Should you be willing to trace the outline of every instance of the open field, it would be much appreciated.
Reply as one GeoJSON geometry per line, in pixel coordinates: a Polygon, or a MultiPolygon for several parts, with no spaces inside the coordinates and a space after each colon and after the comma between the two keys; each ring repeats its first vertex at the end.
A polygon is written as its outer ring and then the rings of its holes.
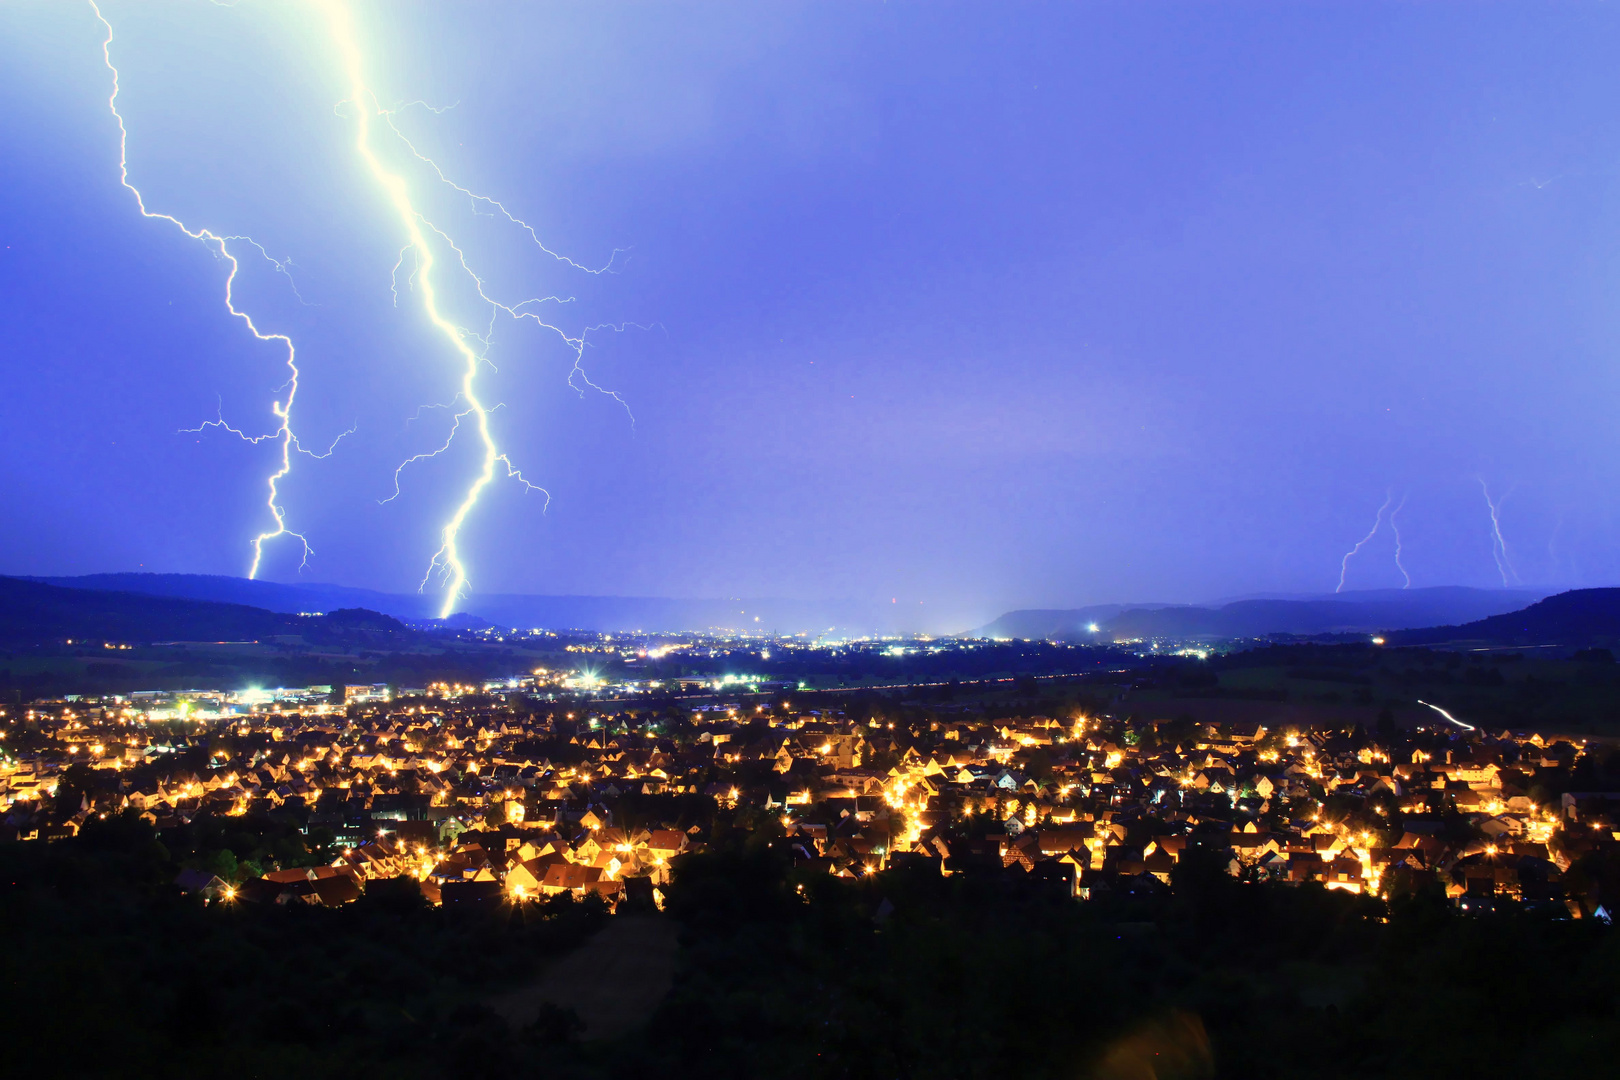
{"type": "Polygon", "coordinates": [[[516,1030],[533,1022],[545,1004],[573,1009],[584,1023],[583,1037],[592,1040],[618,1038],[647,1021],[671,989],[677,945],[677,926],[672,920],[654,915],[618,917],[575,950],[548,963],[533,982],[493,999],[490,1006],[516,1030]]]}

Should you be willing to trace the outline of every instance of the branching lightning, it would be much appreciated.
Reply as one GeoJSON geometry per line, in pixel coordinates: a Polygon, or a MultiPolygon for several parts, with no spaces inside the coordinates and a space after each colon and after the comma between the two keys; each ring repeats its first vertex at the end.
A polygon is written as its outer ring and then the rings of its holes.
{"type": "Polygon", "coordinates": [[[374,179],[384,191],[405,232],[407,239],[393,270],[393,294],[397,305],[399,271],[409,253],[414,265],[407,286],[418,295],[425,315],[461,360],[461,379],[455,401],[461,404],[444,444],[406,459],[395,471],[395,498],[399,493],[399,477],[405,466],[446,453],[467,419],[476,431],[482,451],[480,467],[455,510],[440,531],[440,545],[430,561],[421,585],[423,589],[437,572],[447,580],[440,618],[450,616],[469,580],[460,544],[463,527],[485,488],[497,478],[497,467],[527,490],[550,494],[528,481],[496,442],[490,419],[492,410],[478,395],[477,378],[491,335],[479,336],[455,324],[442,311],[434,272],[440,260],[435,251],[436,241],[449,251],[491,311],[491,319],[501,312],[516,320],[528,319],[557,335],[575,356],[570,386],[577,375],[589,386],[627,406],[618,394],[595,385],[584,373],[582,357],[589,331],[573,336],[543,319],[536,309],[547,303],[565,304],[570,298],[552,296],[509,302],[494,299],[483,277],[473,270],[461,246],[417,207],[406,179],[385,164],[372,142],[379,120],[416,159],[431,169],[436,178],[475,202],[494,209],[526,233],[541,251],[574,269],[594,274],[607,272],[608,267],[593,270],[547,248],[531,226],[511,213],[503,204],[453,182],[437,164],[417,149],[394,122],[395,110],[384,109],[365,79],[365,66],[352,16],[341,0],[321,0],[332,35],[342,60],[348,86],[347,104],[353,108],[357,125],[355,147],[374,179]],[[484,348],[476,350],[469,341],[476,341],[484,348]]]}
{"type": "MultiPolygon", "coordinates": [[[[188,431],[221,428],[252,444],[271,442],[279,446],[279,461],[274,471],[268,476],[266,506],[275,527],[254,537],[248,578],[257,577],[267,542],[283,537],[296,538],[302,549],[301,569],[313,551],[305,535],[288,527],[278,487],[291,471],[293,453],[303,453],[318,459],[329,455],[341,439],[354,430],[341,434],[325,452],[317,453],[304,449],[293,430],[292,415],[300,378],[295,344],[287,334],[262,332],[251,316],[236,306],[234,290],[241,264],[229,245],[239,242],[250,245],[291,283],[287,261],[273,259],[264,248],[250,237],[219,234],[205,228],[193,229],[175,216],[149,209],[141,191],[130,181],[128,163],[128,130],[118,106],[120,91],[119,73],[110,56],[115,31],[94,0],[89,0],[90,8],[106,32],[102,44],[103,60],[112,77],[112,90],[107,103],[119,129],[119,181],[134,197],[140,214],[146,218],[168,222],[190,238],[203,244],[229,266],[224,285],[224,303],[230,315],[241,320],[256,339],[285,348],[289,379],[276,390],[278,397],[272,400],[271,411],[276,421],[274,430],[262,436],[251,436],[220,418],[188,431]]],[[[303,303],[294,284],[293,293],[303,303]]]]}
{"type": "MultiPolygon", "coordinates": [[[[441,617],[449,616],[469,583],[461,549],[462,530],[485,488],[501,475],[550,498],[546,490],[530,482],[497,444],[490,419],[497,406],[486,406],[478,393],[477,378],[493,341],[496,319],[503,314],[516,321],[529,320],[555,335],[573,355],[566,383],[583,396],[589,389],[615,400],[634,425],[634,416],[623,396],[594,382],[585,369],[584,354],[593,332],[622,332],[634,323],[595,325],[572,335],[542,316],[544,306],[569,304],[574,297],[552,295],[515,301],[496,298],[484,277],[474,270],[463,248],[417,206],[406,178],[388,165],[374,142],[383,129],[440,182],[469,200],[476,215],[501,218],[524,233],[540,252],[571,269],[594,275],[609,273],[623,249],[615,249],[605,266],[592,269],[546,246],[533,226],[511,212],[505,204],[455,182],[407,137],[395,119],[401,109],[417,105],[437,115],[446,111],[420,102],[386,110],[368,84],[356,26],[344,0],[318,0],[339,56],[348,97],[342,102],[355,112],[355,149],[402,226],[406,238],[392,271],[391,292],[398,306],[401,271],[408,255],[412,265],[404,287],[416,296],[427,319],[451,347],[459,362],[459,387],[448,408],[454,410],[452,426],[442,446],[408,457],[395,469],[393,500],[400,495],[400,477],[407,466],[445,453],[465,425],[476,432],[481,451],[478,469],[440,533],[439,543],[422,581],[423,589],[437,573],[446,581],[441,617]],[[489,329],[481,335],[458,325],[444,312],[439,264],[458,265],[489,310],[489,329]]],[[[224,294],[226,311],[243,322],[256,339],[284,349],[288,376],[271,403],[274,429],[254,435],[219,416],[187,431],[223,430],[253,445],[272,443],[280,449],[279,461],[266,480],[266,504],[273,526],[253,538],[249,577],[257,577],[269,542],[285,536],[299,541],[305,566],[312,551],[306,535],[289,527],[280,488],[291,471],[294,453],[320,459],[331,454],[346,431],[323,452],[305,448],[294,431],[292,417],[301,375],[295,343],[288,334],[264,332],[235,299],[240,245],[251,247],[288,281],[300,303],[305,303],[292,281],[288,261],[274,258],[252,238],[192,227],[173,215],[152,210],[128,176],[128,130],[119,108],[119,74],[110,54],[115,31],[94,0],[88,3],[105,30],[102,56],[113,80],[108,106],[119,127],[119,182],[132,193],[142,217],[166,221],[228,263],[224,294]]]]}
{"type": "Polygon", "coordinates": [[[1489,511],[1492,529],[1492,554],[1498,570],[1503,587],[1509,586],[1510,573],[1514,582],[1520,582],[1519,577],[1509,557],[1507,547],[1500,527],[1500,512],[1501,500],[1493,500],[1484,477],[1478,477],[1489,511]]]}
{"type": "Polygon", "coordinates": [[[1393,500],[1392,490],[1387,496],[1385,501],[1378,510],[1373,527],[1353,548],[1346,552],[1341,561],[1341,574],[1337,585],[1334,593],[1342,592],[1345,585],[1349,560],[1361,551],[1366,545],[1372,541],[1382,526],[1385,514],[1393,500]]]}
{"type": "Polygon", "coordinates": [[[587,267],[566,256],[547,247],[531,224],[516,216],[499,200],[476,193],[450,179],[436,162],[422,153],[400,129],[394,120],[395,116],[406,107],[417,105],[436,114],[441,114],[454,106],[435,108],[420,101],[415,101],[391,110],[378,110],[378,114],[412,155],[432,170],[439,180],[470,200],[476,213],[479,203],[492,207],[509,222],[527,233],[534,245],[541,251],[555,260],[588,274],[597,275],[610,272],[613,262],[625,249],[614,249],[607,264],[599,268],[587,267]]]}
{"type": "Polygon", "coordinates": [[[378,503],[385,504],[399,497],[401,493],[400,476],[404,469],[411,464],[436,457],[449,449],[462,420],[471,414],[471,409],[454,415],[450,431],[442,445],[433,450],[419,453],[405,460],[394,470],[394,493],[378,503]]]}
{"type": "MultiPolygon", "coordinates": [[[[480,467],[440,534],[440,545],[430,561],[420,587],[424,589],[437,573],[446,583],[440,618],[449,616],[469,585],[460,541],[465,524],[483,492],[503,470],[505,477],[550,499],[545,489],[529,482],[497,444],[490,417],[496,406],[486,406],[478,395],[477,378],[493,338],[495,318],[503,314],[516,321],[529,320],[555,335],[574,356],[567,383],[582,395],[589,389],[611,398],[635,421],[624,397],[591,381],[583,363],[590,333],[606,330],[621,332],[631,324],[591,326],[574,336],[541,316],[543,306],[569,304],[574,298],[554,295],[514,301],[496,298],[484,277],[474,270],[462,246],[448,232],[431,221],[413,198],[407,179],[384,163],[373,140],[384,127],[413,158],[431,171],[433,178],[470,200],[475,214],[501,217],[524,233],[540,252],[572,269],[595,275],[608,273],[621,250],[615,250],[605,267],[589,268],[546,246],[535,229],[500,202],[453,181],[435,161],[420,151],[395,122],[401,107],[385,109],[367,82],[355,23],[343,0],[320,0],[344,68],[348,89],[345,103],[355,111],[357,152],[385,194],[406,235],[393,269],[391,289],[396,307],[400,296],[400,273],[408,255],[413,265],[405,287],[418,296],[424,314],[460,359],[460,386],[450,406],[456,409],[450,431],[441,446],[406,458],[394,471],[394,493],[382,502],[389,502],[400,495],[400,477],[406,466],[447,453],[466,421],[476,433],[482,451],[480,467]],[[443,311],[436,271],[441,262],[458,265],[490,313],[490,329],[482,336],[456,324],[443,311]]],[[[411,102],[437,114],[444,111],[419,102],[411,102]]]]}

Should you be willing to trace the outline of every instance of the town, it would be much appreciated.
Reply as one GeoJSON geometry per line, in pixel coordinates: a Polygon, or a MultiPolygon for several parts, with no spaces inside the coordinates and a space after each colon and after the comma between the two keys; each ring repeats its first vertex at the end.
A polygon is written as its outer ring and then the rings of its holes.
{"type": "Polygon", "coordinates": [[[1601,744],[1468,725],[1441,715],[1421,726],[1268,727],[1263,722],[1091,714],[992,716],[975,703],[908,703],[905,690],[889,695],[742,694],[652,707],[579,697],[560,704],[541,680],[397,691],[374,684],[284,691],[156,693],[51,699],[6,708],[0,754],[0,799],[5,840],[66,839],[92,820],[135,816],[163,837],[202,820],[274,822],[303,840],[268,851],[251,837],[195,853],[175,883],[209,903],[344,905],[381,879],[409,879],[433,905],[519,904],[558,895],[659,907],[681,857],[707,848],[720,828],[743,828],[803,874],[861,879],[893,870],[990,876],[1077,902],[1166,893],[1181,861],[1196,858],[1243,882],[1275,881],[1384,897],[1438,888],[1461,913],[1523,908],[1560,918],[1609,920],[1609,902],[1581,861],[1620,843],[1618,797],[1583,788],[1604,766],[1601,744]]]}

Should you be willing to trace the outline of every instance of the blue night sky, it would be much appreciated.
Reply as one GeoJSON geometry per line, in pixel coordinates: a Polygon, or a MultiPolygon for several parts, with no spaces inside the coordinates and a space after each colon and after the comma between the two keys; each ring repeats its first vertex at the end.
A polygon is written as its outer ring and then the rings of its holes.
{"type": "MultiPolygon", "coordinates": [[[[499,479],[471,513],[460,543],[477,592],[898,599],[934,629],[957,629],[1012,607],[1333,590],[1343,558],[1391,497],[1412,584],[1592,586],[1620,580],[1620,364],[1620,12],[1611,6],[1296,4],[360,4],[354,9],[371,87],[406,135],[456,182],[496,198],[592,274],[555,260],[377,136],[419,204],[501,299],[573,298],[537,308],[571,337],[592,325],[582,370],[629,407],[569,376],[575,358],[556,333],[491,313],[439,249],[445,309],[489,344],[478,383],[502,449],[551,499],[499,479]],[[1485,487],[1497,501],[1506,562],[1495,555],[1485,487]]],[[[223,309],[224,264],[167,222],[143,219],[120,179],[101,26],[88,6],[50,2],[0,7],[0,304],[6,391],[0,398],[0,482],[8,507],[0,573],[68,574],[132,569],[244,574],[278,450],[197,425],[221,417],[250,435],[270,432],[286,368],[223,309]]],[[[280,503],[314,550],[301,578],[403,592],[416,588],[478,459],[466,427],[440,457],[394,469],[447,439],[458,358],[423,316],[409,258],[390,289],[405,234],[355,150],[355,112],[327,24],[312,5],[109,4],[133,181],[153,208],[217,233],[250,235],[290,270],[245,257],[236,299],[264,328],[295,338],[303,372],[292,427],[327,459],[295,457],[280,503]]],[[[1388,520],[1348,566],[1347,588],[1401,586],[1388,520]]],[[[263,576],[298,581],[300,544],[284,537],[267,548],[263,576]]]]}

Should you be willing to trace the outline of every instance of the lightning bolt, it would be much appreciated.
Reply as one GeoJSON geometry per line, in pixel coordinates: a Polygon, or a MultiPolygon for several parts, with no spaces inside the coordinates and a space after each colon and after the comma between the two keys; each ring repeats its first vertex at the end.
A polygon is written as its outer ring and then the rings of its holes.
{"type": "Polygon", "coordinates": [[[128,129],[117,104],[121,90],[119,74],[110,54],[115,31],[94,0],[89,0],[89,6],[106,33],[101,48],[113,85],[107,104],[119,130],[119,175],[121,185],[133,195],[142,217],[168,222],[190,238],[203,244],[229,266],[224,285],[224,304],[230,315],[241,320],[257,341],[275,343],[285,350],[289,377],[270,404],[276,427],[268,434],[253,437],[220,419],[206,422],[190,432],[219,427],[254,445],[269,441],[279,447],[279,461],[267,479],[266,507],[275,527],[254,536],[248,578],[257,578],[267,543],[286,536],[298,540],[302,551],[300,570],[306,565],[312,549],[305,535],[288,527],[285,510],[280,501],[279,486],[291,471],[294,452],[317,458],[327,457],[343,437],[353,432],[352,428],[340,435],[326,451],[318,453],[303,448],[292,428],[292,415],[300,378],[295,344],[287,334],[262,332],[251,316],[236,306],[234,290],[241,263],[229,245],[240,242],[251,246],[291,282],[286,261],[276,260],[251,237],[219,234],[205,228],[193,229],[175,216],[149,209],[141,191],[130,181],[128,163],[128,129]]]}
{"type": "Polygon", "coordinates": [[[1484,477],[1477,477],[1488,505],[1492,529],[1492,553],[1504,588],[1508,586],[1510,573],[1515,583],[1520,580],[1518,575],[1510,560],[1506,544],[1500,526],[1500,510],[1501,500],[1493,500],[1484,477]]]}
{"type": "Polygon", "coordinates": [[[1561,560],[1556,547],[1557,542],[1565,523],[1565,512],[1560,511],[1551,534],[1548,539],[1547,547],[1553,580],[1558,580],[1560,574],[1561,560]]]}
{"type": "MultiPolygon", "coordinates": [[[[349,89],[346,103],[356,112],[356,151],[385,194],[405,233],[406,240],[392,271],[392,294],[398,306],[400,272],[409,254],[413,266],[405,286],[418,296],[424,314],[460,360],[460,387],[450,407],[457,407],[449,434],[440,446],[405,459],[394,471],[394,493],[383,503],[399,497],[401,472],[410,465],[446,453],[465,424],[475,432],[481,447],[480,467],[440,533],[440,546],[433,555],[419,587],[424,590],[437,573],[446,583],[440,618],[449,617],[467,589],[468,575],[460,542],[468,519],[484,490],[501,475],[551,499],[545,489],[529,482],[497,444],[489,417],[497,406],[486,406],[478,395],[477,378],[494,335],[495,320],[503,314],[515,321],[529,320],[556,336],[574,357],[567,384],[583,396],[590,389],[615,400],[634,424],[634,416],[623,396],[592,381],[585,369],[584,356],[591,334],[603,331],[622,332],[635,323],[602,324],[571,334],[542,316],[544,306],[568,304],[574,298],[555,295],[516,300],[497,298],[483,276],[473,269],[463,248],[418,207],[406,178],[383,162],[374,139],[383,128],[439,181],[471,201],[474,213],[500,217],[524,232],[540,252],[572,269],[591,274],[608,273],[622,249],[616,249],[605,267],[590,268],[545,246],[536,230],[497,200],[475,192],[451,179],[437,163],[420,151],[395,122],[401,108],[385,109],[367,82],[354,19],[342,0],[318,0],[341,58],[349,89]],[[481,336],[455,324],[443,311],[436,274],[441,262],[460,269],[490,312],[490,328],[481,336]]],[[[419,102],[411,102],[437,114],[444,111],[419,102]]]]}
{"type": "Polygon", "coordinates": [[[1395,543],[1394,561],[1404,580],[1403,589],[1411,589],[1411,578],[1402,560],[1403,550],[1403,543],[1397,521],[1397,516],[1404,507],[1408,498],[1408,494],[1403,494],[1402,500],[1389,515],[1389,523],[1394,535],[1395,543]]]}
{"type": "Polygon", "coordinates": [[[1345,585],[1349,560],[1361,551],[1375,536],[1381,527],[1384,519],[1385,512],[1393,501],[1392,491],[1388,493],[1385,501],[1378,511],[1372,529],[1344,555],[1341,561],[1341,574],[1335,590],[1336,594],[1342,592],[1345,585]]]}
{"type": "MultiPolygon", "coordinates": [[[[399,468],[447,450],[463,420],[470,419],[482,449],[479,469],[440,534],[441,544],[432,557],[420,587],[424,589],[436,572],[448,579],[439,617],[448,618],[466,588],[468,577],[460,546],[462,529],[485,488],[496,479],[498,466],[529,491],[545,491],[527,480],[496,443],[490,420],[491,411],[478,396],[477,377],[485,356],[467,341],[472,335],[451,322],[441,310],[434,272],[439,262],[431,236],[444,244],[475,283],[482,300],[515,318],[531,318],[576,345],[576,359],[585,337],[573,338],[541,319],[531,308],[555,297],[504,305],[490,298],[481,277],[473,272],[459,246],[416,207],[407,180],[384,163],[373,146],[373,132],[377,119],[403,140],[389,110],[383,109],[365,80],[365,65],[349,10],[337,0],[321,1],[349,86],[348,102],[356,116],[356,149],[398,217],[408,240],[394,269],[396,301],[398,271],[407,251],[413,255],[415,267],[410,282],[419,296],[424,314],[461,360],[461,379],[456,400],[466,406],[456,417],[449,439],[438,449],[406,460],[399,468]]],[[[416,158],[427,160],[404,140],[416,158]]],[[[433,166],[441,180],[445,174],[433,166]]]]}

